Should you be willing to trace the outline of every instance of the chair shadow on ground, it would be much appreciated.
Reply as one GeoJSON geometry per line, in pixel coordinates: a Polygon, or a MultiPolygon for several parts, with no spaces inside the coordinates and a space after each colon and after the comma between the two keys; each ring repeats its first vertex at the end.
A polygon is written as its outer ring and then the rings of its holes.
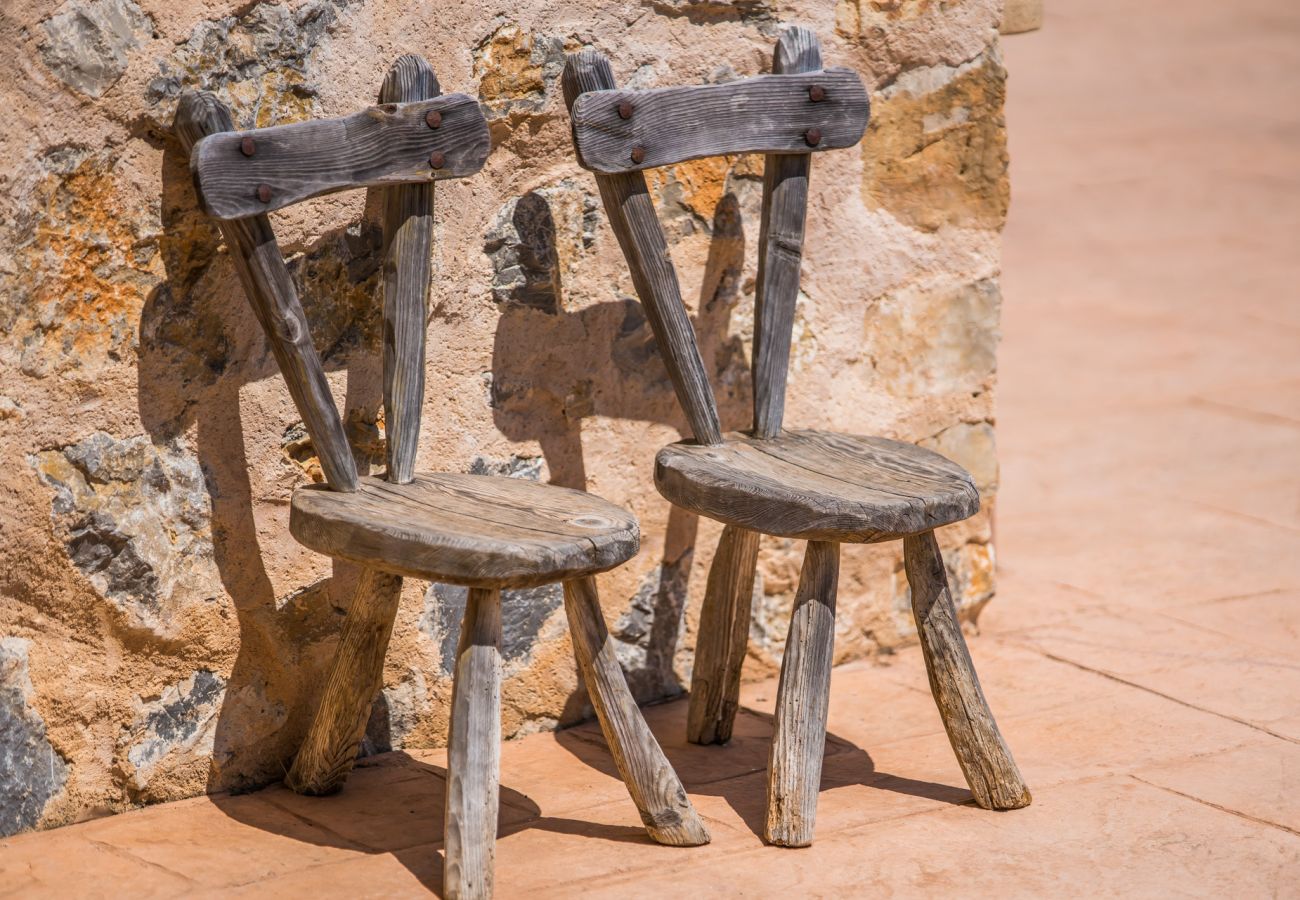
{"type": "MultiPolygon", "coordinates": [[[[742,707],[738,712],[732,739],[725,745],[693,745],[685,741],[687,704],[684,700],[646,708],[646,714],[667,757],[691,797],[712,796],[720,797],[760,840],[764,833],[766,794],[766,772],[773,728],[772,715],[742,707]]],[[[868,751],[828,730],[820,793],[857,785],[959,806],[974,801],[967,788],[912,779],[878,771],[868,751]]],[[[597,729],[586,725],[557,732],[557,743],[584,763],[612,777],[618,777],[614,762],[597,729]]]]}
{"type": "MultiPolygon", "coordinates": [[[[252,793],[239,795],[221,794],[209,798],[221,812],[236,822],[306,844],[370,854],[389,854],[434,894],[443,897],[444,815],[447,770],[399,751],[363,759],[351,774],[343,791],[327,797],[299,796],[277,785],[252,793]]],[[[566,817],[545,815],[532,798],[501,784],[498,838],[529,828],[617,843],[650,841],[641,827],[594,823],[566,817]]]]}

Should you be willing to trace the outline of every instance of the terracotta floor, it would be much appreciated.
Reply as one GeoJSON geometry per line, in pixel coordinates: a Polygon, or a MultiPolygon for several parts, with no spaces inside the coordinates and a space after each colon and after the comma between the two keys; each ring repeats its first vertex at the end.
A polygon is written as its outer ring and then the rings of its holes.
{"type": "MultiPolygon", "coordinates": [[[[737,740],[724,750],[683,745],[684,703],[646,711],[715,837],[704,849],[672,850],[648,843],[592,726],[505,745],[498,896],[986,896],[1300,896],[1300,292],[1300,6],[1278,2],[1050,0],[1047,30],[1006,40],[1015,198],[1006,244],[1000,431],[1003,484],[998,511],[1001,590],[971,647],[987,692],[1036,798],[1027,810],[993,814],[973,807],[929,696],[919,654],[904,651],[886,665],[837,669],[816,846],[799,852],[765,847],[758,837],[773,683],[748,686],[737,740]]],[[[249,895],[416,896],[440,890],[441,753],[395,755],[357,770],[343,796],[311,801],[274,788],[250,796],[195,799],[0,843],[0,894],[64,896],[249,895]]]]}

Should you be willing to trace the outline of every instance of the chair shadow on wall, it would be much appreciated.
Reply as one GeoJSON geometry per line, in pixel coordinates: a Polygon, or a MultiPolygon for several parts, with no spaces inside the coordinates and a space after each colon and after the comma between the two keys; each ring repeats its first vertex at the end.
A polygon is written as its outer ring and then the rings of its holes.
{"type": "MultiPolygon", "coordinates": [[[[167,278],[148,295],[141,316],[138,357],[138,404],[141,421],[155,443],[171,442],[195,427],[195,448],[210,500],[213,558],[221,583],[233,602],[240,643],[217,718],[208,791],[249,789],[279,779],[305,731],[358,573],[351,565],[335,563],[332,575],[279,599],[264,564],[253,509],[245,427],[240,408],[241,387],[280,375],[230,259],[216,253],[221,238],[215,223],[199,210],[185,152],[171,140],[164,146],[161,206],[163,234],[159,243],[167,278]]],[[[362,222],[328,232],[305,250],[292,268],[306,272],[322,293],[301,298],[323,359],[326,371],[348,371],[343,414],[355,447],[364,443],[364,423],[373,421],[382,401],[382,375],[378,349],[379,311],[359,297],[377,282],[379,235],[370,201],[362,222]]],[[[284,498],[299,478],[288,456],[297,445],[287,442],[284,498]]]]}
{"type": "MultiPolygon", "coordinates": [[[[656,423],[690,434],[640,302],[627,296],[568,311],[551,206],[544,195],[535,191],[519,197],[514,212],[514,229],[522,237],[518,258],[523,280],[502,302],[493,348],[491,401],[496,428],[513,442],[538,442],[554,484],[581,490],[589,488],[583,444],[584,421],[595,417],[656,423]]],[[[734,192],[722,195],[712,215],[708,255],[701,277],[697,315],[692,319],[706,368],[711,373],[724,430],[748,428],[751,416],[748,362],[740,336],[731,333],[731,315],[739,299],[745,252],[744,218],[734,192]]],[[[663,698],[685,690],[673,672],[698,529],[698,517],[673,505],[669,511],[658,575],[646,621],[633,624],[637,635],[615,635],[621,639],[634,638],[644,652],[644,662],[626,673],[638,698],[663,698]]],[[[625,463],[649,475],[658,446],[644,445],[625,463]]],[[[586,692],[580,691],[576,701],[583,704],[586,692]]]]}

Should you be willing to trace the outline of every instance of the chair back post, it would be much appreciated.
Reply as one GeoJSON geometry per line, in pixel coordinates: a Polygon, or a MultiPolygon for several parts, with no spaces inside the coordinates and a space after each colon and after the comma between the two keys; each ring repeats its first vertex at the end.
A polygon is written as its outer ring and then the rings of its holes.
{"type": "MultiPolygon", "coordinates": [[[[782,427],[794,313],[799,284],[812,153],[768,154],[765,159],[761,224],[759,240],[755,306],[755,327],[752,371],[753,385],[754,437],[777,437],[782,427]]],[[[773,72],[779,74],[814,72],[822,68],[820,44],[812,30],[794,25],[783,32],[774,51],[773,72]]],[[[818,85],[810,89],[810,100],[817,95],[818,85]]]]}
{"type": "MultiPolygon", "coordinates": [[[[267,215],[262,214],[217,222],[230,251],[248,299],[267,338],[290,393],[318,455],[326,480],[332,489],[349,492],[357,490],[358,480],[356,465],[295,288],[267,215]]],[[[193,155],[194,147],[206,136],[235,131],[230,112],[214,94],[206,92],[185,94],[179,105],[172,128],[187,153],[193,155]]]]}
{"type": "MultiPolygon", "coordinates": [[[[635,171],[610,174],[596,173],[596,181],[613,230],[629,266],[635,290],[641,300],[679,400],[697,442],[710,445],[721,444],[722,438],[716,403],[681,294],[677,275],[642,172],[635,171]]],[[[580,95],[593,91],[612,90],[617,87],[608,59],[597,51],[587,50],[568,56],[562,79],[565,101],[571,113],[580,95]]]]}
{"type": "MultiPolygon", "coordinates": [[[[434,182],[430,182],[382,188],[383,267],[383,383],[385,415],[387,479],[395,483],[409,483],[414,477],[425,385],[427,311],[431,279],[432,221],[434,182]]],[[[428,62],[414,54],[400,57],[388,72],[379,94],[379,103],[402,103],[431,99],[442,93],[435,74],[428,62]]]]}

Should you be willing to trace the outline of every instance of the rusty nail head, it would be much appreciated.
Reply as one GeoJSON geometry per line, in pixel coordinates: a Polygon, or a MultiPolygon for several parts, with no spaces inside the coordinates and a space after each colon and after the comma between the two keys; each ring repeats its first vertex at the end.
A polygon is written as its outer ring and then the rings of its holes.
{"type": "Polygon", "coordinates": [[[442,123],[442,114],[436,110],[431,110],[426,113],[425,119],[426,123],[431,129],[438,129],[442,123]]]}
{"type": "Polygon", "coordinates": [[[444,166],[445,160],[444,154],[439,151],[433,151],[429,157],[429,165],[434,169],[440,169],[444,166]]]}
{"type": "Polygon", "coordinates": [[[252,157],[255,152],[255,144],[253,138],[246,136],[241,139],[240,148],[242,154],[247,157],[252,157]]]}
{"type": "Polygon", "coordinates": [[[265,204],[270,202],[272,195],[272,188],[267,184],[260,184],[257,188],[257,197],[259,201],[265,204]]]}
{"type": "Polygon", "coordinates": [[[634,164],[638,164],[642,163],[645,157],[645,151],[643,147],[637,146],[631,150],[631,158],[634,164]]]}
{"type": "Polygon", "coordinates": [[[810,86],[808,91],[810,100],[813,102],[820,102],[824,100],[826,96],[825,89],[820,85],[815,84],[810,86]]]}
{"type": "Polygon", "coordinates": [[[814,147],[819,145],[823,136],[820,129],[814,127],[809,129],[804,135],[807,145],[814,147]]]}
{"type": "Polygon", "coordinates": [[[625,120],[630,119],[632,112],[632,106],[628,101],[623,101],[618,104],[617,109],[618,115],[625,120]]]}

